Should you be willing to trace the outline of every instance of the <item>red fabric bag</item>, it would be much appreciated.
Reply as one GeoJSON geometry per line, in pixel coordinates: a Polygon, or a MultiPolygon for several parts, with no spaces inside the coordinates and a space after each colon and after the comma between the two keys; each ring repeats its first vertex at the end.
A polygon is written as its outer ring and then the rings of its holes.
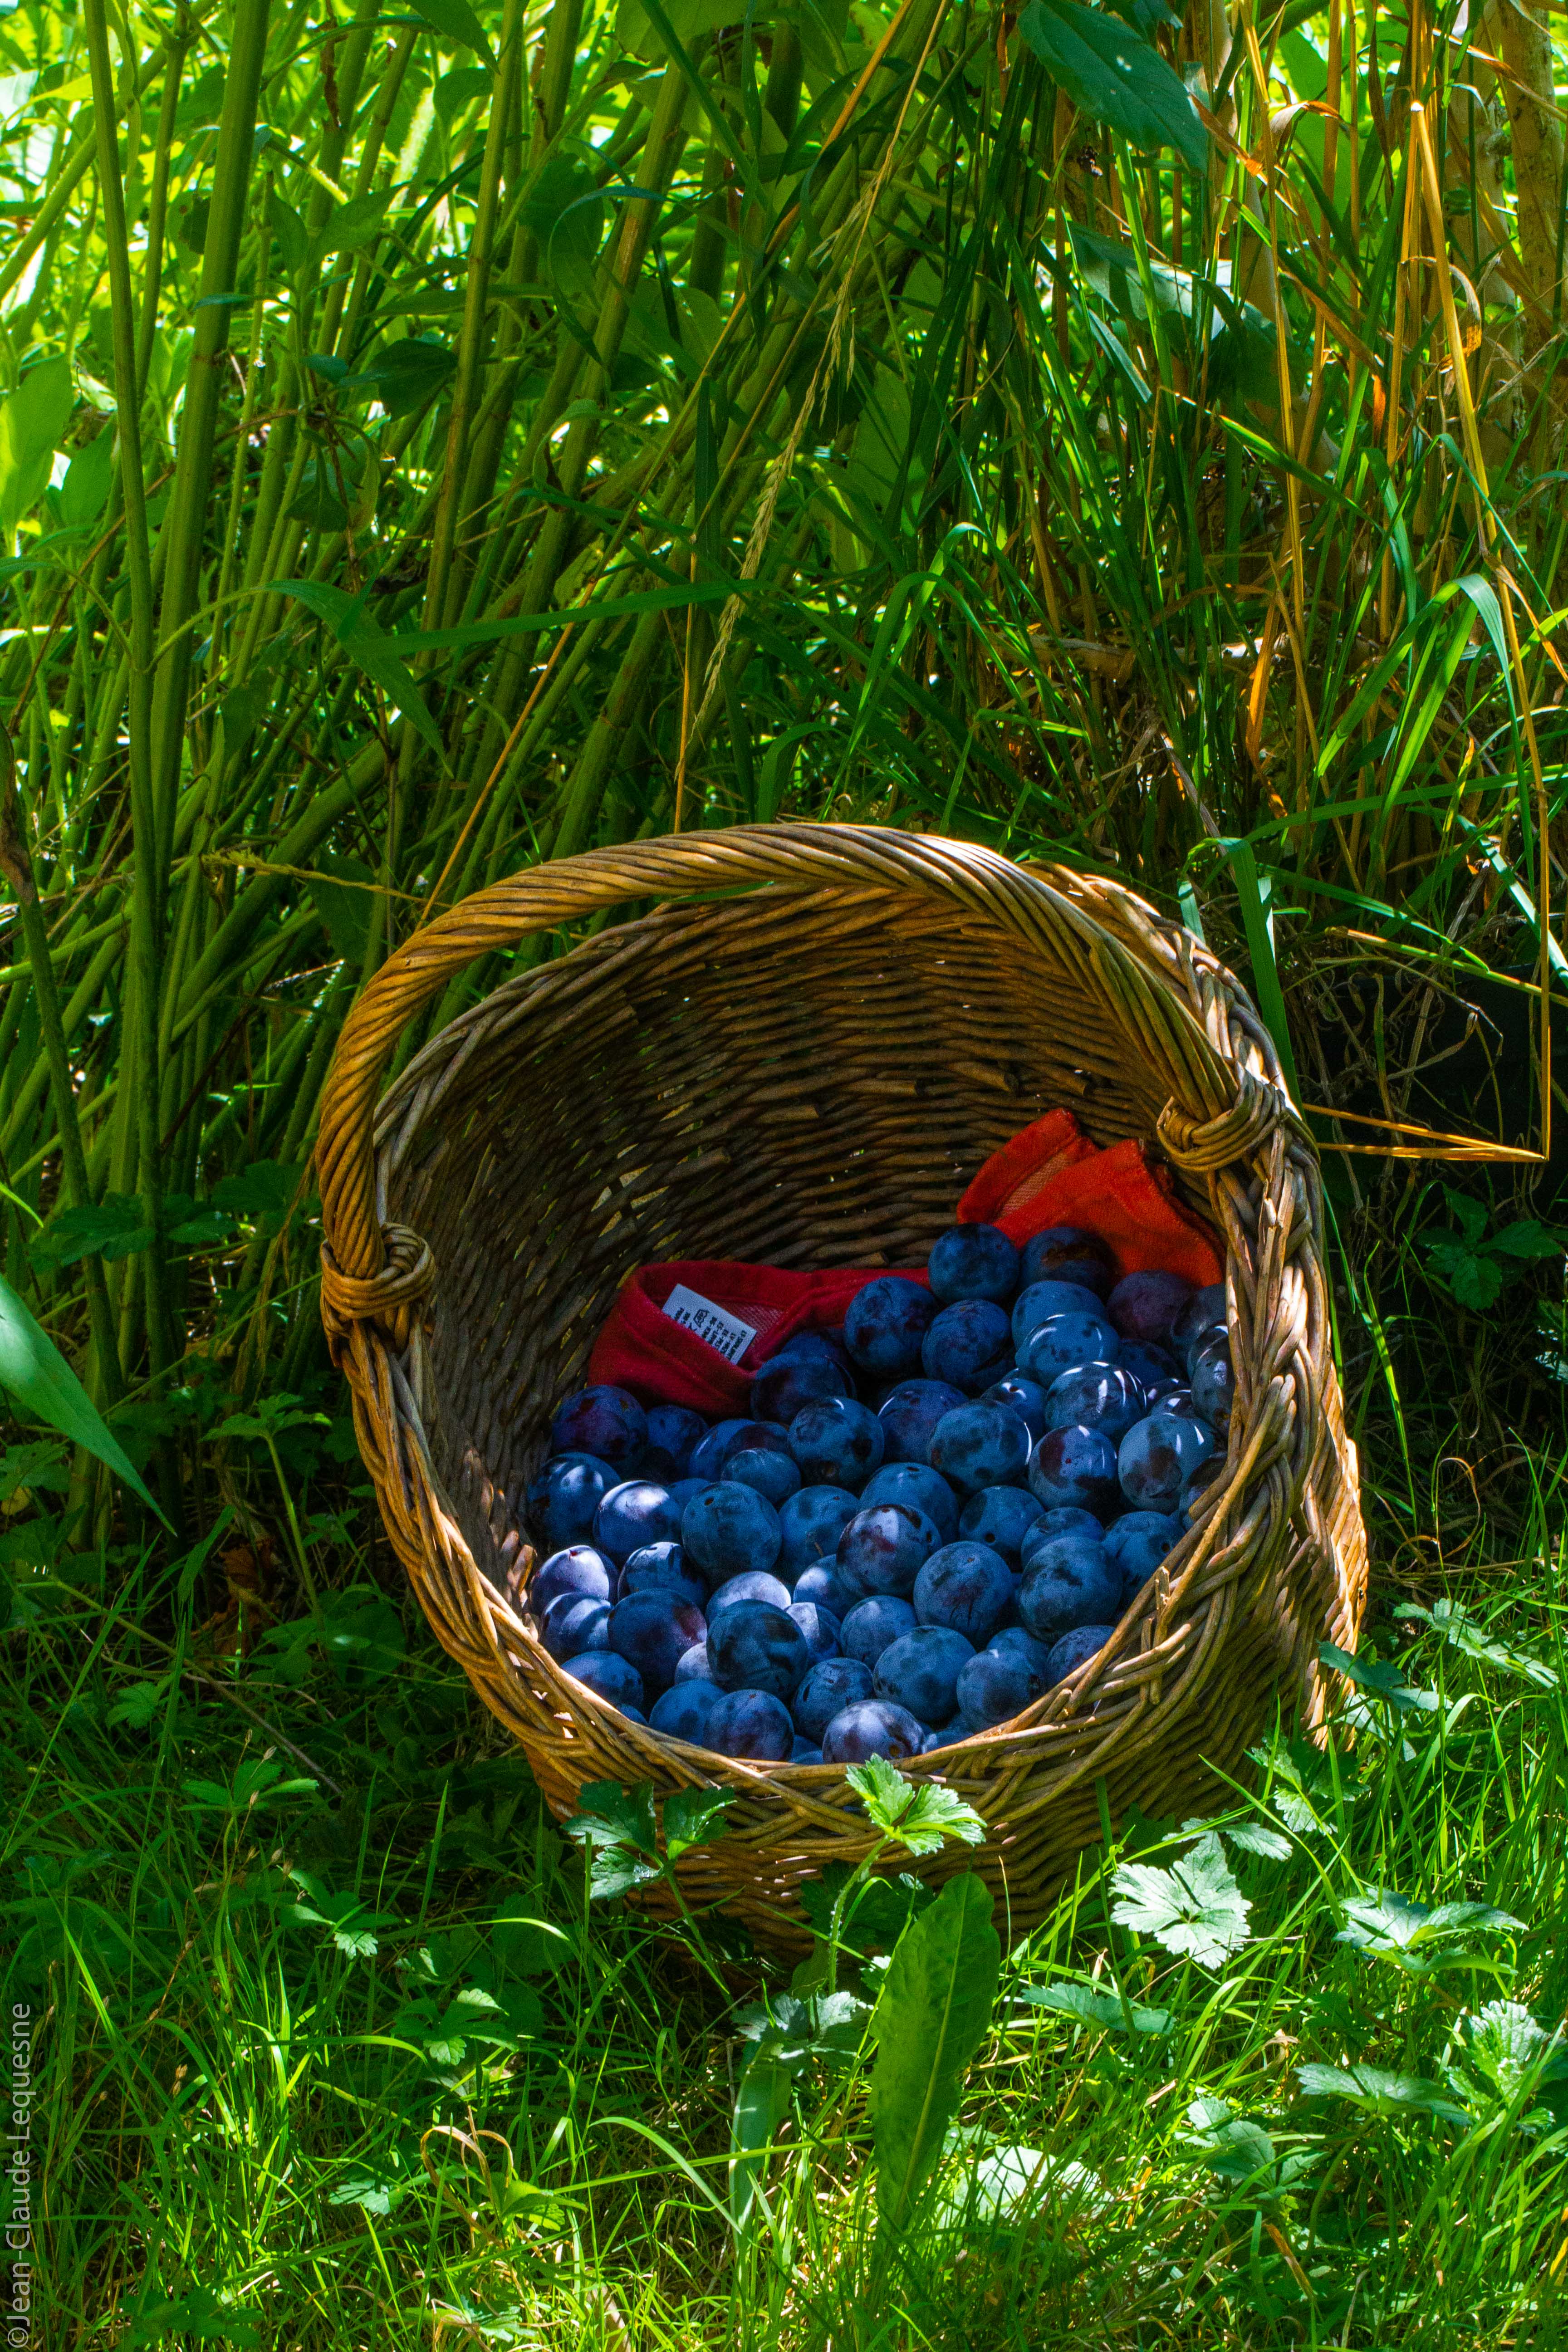
{"type": "MultiPolygon", "coordinates": [[[[885,1268],[800,1272],[731,1261],[681,1261],[644,1266],[628,1277],[593,1349],[589,1381],[626,1389],[644,1402],[687,1405],[713,1418],[744,1416],[757,1369],[800,1330],[837,1330],[859,1288],[888,1271],[924,1284],[925,1271],[885,1268]],[[679,1290],[685,1293],[683,1323],[664,1310],[679,1290]]],[[[1132,1139],[1100,1150],[1084,1136],[1071,1112],[1057,1109],[1004,1144],[981,1169],[958,1203],[957,1222],[994,1223],[1017,1244],[1055,1224],[1076,1225],[1099,1235],[1114,1253],[1119,1274],[1162,1267],[1202,1286],[1223,1277],[1224,1259],[1208,1227],[1176,1200],[1169,1173],[1132,1139]]]]}

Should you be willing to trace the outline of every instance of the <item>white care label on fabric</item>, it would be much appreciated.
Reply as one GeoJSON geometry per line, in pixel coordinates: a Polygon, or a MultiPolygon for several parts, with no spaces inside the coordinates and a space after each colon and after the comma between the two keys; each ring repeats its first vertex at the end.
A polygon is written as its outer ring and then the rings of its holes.
{"type": "Polygon", "coordinates": [[[709,1344],[733,1365],[739,1362],[756,1336],[755,1328],[685,1286],[678,1284],[664,1305],[663,1313],[709,1344]]]}

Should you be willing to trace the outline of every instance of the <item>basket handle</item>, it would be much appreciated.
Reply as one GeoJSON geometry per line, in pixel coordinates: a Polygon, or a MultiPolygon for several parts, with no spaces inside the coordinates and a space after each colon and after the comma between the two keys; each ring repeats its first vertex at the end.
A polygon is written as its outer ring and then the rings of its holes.
{"type": "Polygon", "coordinates": [[[856,824],[778,824],[665,836],[542,864],[478,893],[411,936],[367,984],[345,1020],[323,1093],[316,1155],[323,1218],[323,1302],[331,1321],[377,1320],[405,1342],[410,1308],[433,1281],[434,1269],[418,1236],[377,1223],[372,1129],[380,1080],[405,1024],[473,960],[542,929],[555,929],[620,903],[647,898],[679,899],[773,882],[805,889],[839,883],[922,889],[1004,924],[1065,976],[1069,961],[1166,1077],[1170,1101],[1159,1125],[1168,1150],[1195,1169],[1222,1163],[1253,1147],[1289,1105],[1273,1087],[1239,1080],[1215,1052],[1195,1017],[1087,912],[1041,877],[979,845],[856,824]]]}

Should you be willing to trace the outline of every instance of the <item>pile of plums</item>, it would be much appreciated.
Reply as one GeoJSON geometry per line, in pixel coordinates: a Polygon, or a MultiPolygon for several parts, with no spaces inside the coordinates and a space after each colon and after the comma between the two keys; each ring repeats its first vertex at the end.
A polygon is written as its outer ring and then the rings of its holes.
{"type": "Polygon", "coordinates": [[[528,1491],[529,1527],[542,1558],[529,1591],[545,1648],[570,1674],[636,1722],[727,1757],[795,1765],[910,1758],[1005,1724],[1092,1656],[1187,1526],[1190,1506],[1222,1465],[1233,1383],[1223,1284],[1202,1289],[1160,1270],[1117,1276],[1106,1245],[1078,1228],[1054,1228],[1017,1249],[996,1227],[962,1224],[944,1233],[930,1253],[928,1287],[902,1275],[874,1277],[856,1297],[840,1332],[798,1334],[762,1365],[751,1390],[751,1419],[709,1423],[684,1406],[643,1406],[621,1389],[592,1386],[566,1399],[552,1423],[551,1455],[528,1491]]]}

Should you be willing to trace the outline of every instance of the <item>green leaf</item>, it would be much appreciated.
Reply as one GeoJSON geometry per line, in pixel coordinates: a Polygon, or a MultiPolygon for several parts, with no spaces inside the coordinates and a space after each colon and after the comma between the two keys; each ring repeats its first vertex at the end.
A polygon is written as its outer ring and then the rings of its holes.
{"type": "Polygon", "coordinates": [[[1406,1684],[1394,1665],[1344,1652],[1330,1642],[1320,1644],[1321,1661],[1398,1711],[1438,1712],[1441,1703],[1436,1694],[1425,1687],[1406,1684]]]}
{"type": "Polygon", "coordinates": [[[877,1756],[865,1764],[848,1767],[846,1778],[863,1801],[873,1825],[919,1856],[937,1852],[947,1835],[973,1845],[984,1841],[985,1824],[975,1810],[939,1782],[911,1783],[887,1759],[877,1756]]]}
{"type": "Polygon", "coordinates": [[[1442,1189],[1445,1200],[1467,1244],[1473,1248],[1479,1244],[1489,1221],[1489,1213],[1485,1205],[1472,1196],[1446,1185],[1442,1189]]]}
{"type": "Polygon", "coordinates": [[[166,1676],[162,1681],[135,1683],[127,1688],[110,1709],[106,1719],[110,1727],[123,1726],[137,1731],[145,1731],[161,1716],[165,1705],[171,1678],[166,1676]]]}
{"type": "Polygon", "coordinates": [[[1522,1932],[1522,1921],[1486,1905],[1463,1902],[1431,1906],[1383,1887],[1364,1895],[1347,1899],[1344,1905],[1346,1925],[1334,1939],[1374,1957],[1390,1959],[1409,1974],[1424,1974],[1450,1964],[1457,1941],[1475,1932],[1522,1932]]]}
{"type": "Polygon", "coordinates": [[[1269,2134],[1257,2122],[1234,2116],[1224,2100],[1202,2097],[1191,2103],[1186,2112],[1192,2129],[1192,2145],[1210,2169],[1237,2188],[1251,2183],[1267,2174],[1269,2189],[1275,2186],[1276,2147],[1269,2134]]]}
{"type": "Polygon", "coordinates": [[[579,1842],[601,1844],[621,1843],[649,1858],[658,1859],[652,1781],[646,1781],[629,1790],[611,1781],[585,1784],[579,1793],[583,1811],[563,1823],[564,1834],[579,1842]]]}
{"type": "Polygon", "coordinates": [[[9,541],[23,518],[38,503],[48,483],[55,451],[68,426],[76,399],[69,362],[61,356],[28,367],[16,391],[0,403],[0,536],[9,541]]]}
{"type": "Polygon", "coordinates": [[[393,198],[391,194],[366,193],[334,205],[320,233],[310,241],[310,259],[313,267],[335,252],[357,250],[373,242],[380,233],[393,198]]]}
{"type": "Polygon", "coordinates": [[[1443,2098],[1440,2086],[1422,2078],[1364,2065],[1344,2068],[1304,2063],[1297,2068],[1298,2079],[1304,2093],[1311,2097],[1340,2096],[1382,2115],[1425,2113],[1463,2124],[1469,2120],[1466,2111],[1443,2098]]]}
{"type": "Polygon", "coordinates": [[[1142,2007],[1100,1986],[1060,1981],[1043,1987],[1024,1987],[1021,1999],[1037,2007],[1070,2016],[1100,2031],[1162,2036],[1169,2030],[1170,2013],[1167,2010],[1142,2007]]]}
{"type": "Polygon", "coordinates": [[[672,1862],[694,1846],[719,1842],[725,1833],[725,1819],[733,1799],[730,1791],[689,1790],[677,1792],[666,1800],[663,1809],[663,1825],[668,1859],[672,1862]]]}
{"type": "Polygon", "coordinates": [[[732,2113],[729,2175],[731,2210],[737,2227],[745,2225],[766,2167],[765,2151],[772,2146],[793,2102],[793,2071],[788,2065],[758,2052],[741,2075],[732,2113]]]}
{"type": "MultiPolygon", "coordinates": [[[[840,1925],[846,1948],[858,1956],[893,1949],[913,1913],[934,1900],[933,1891],[910,1874],[900,1874],[895,1879],[874,1874],[863,1880],[840,1925]]],[[[819,1940],[829,1937],[833,1909],[845,1885],[854,1874],[847,1864],[826,1864],[819,1878],[803,1884],[798,1897],[819,1940]]]]}
{"type": "Polygon", "coordinates": [[[193,2340],[226,2347],[228,2352],[259,2352],[261,2339],[256,2329],[233,2305],[206,2285],[197,2285],[175,2300],[158,2301],[131,2315],[131,2326],[119,2341],[127,2352],[135,2347],[165,2347],[176,2341],[193,2340]]]}
{"type": "Polygon", "coordinates": [[[929,1908],[910,1924],[892,1956],[870,2024],[878,2053],[870,2085],[869,2108],[878,2168],[877,2200],[883,2227],[898,2233],[909,2223],[919,2191],[935,2165],[962,2094],[968,2064],[987,2029],[999,1972],[1001,1947],[993,1921],[993,1896],[978,1876],[967,1874],[950,1880],[929,1908]]]}
{"type": "Polygon", "coordinates": [[[1457,1302],[1478,1312],[1493,1306],[1504,1285],[1505,1273],[1492,1259],[1483,1256],[1462,1256],[1454,1261],[1447,1277],[1457,1302]]]}
{"type": "Polygon", "coordinates": [[[437,394],[456,372],[457,359],[448,347],[434,338],[402,338],[385,344],[357,380],[379,399],[389,418],[397,419],[414,412],[437,394]]]}
{"type": "Polygon", "coordinates": [[[1562,1230],[1544,1225],[1533,1220],[1520,1220],[1510,1224],[1489,1237],[1487,1246],[1489,1250],[1527,1260],[1563,1258],[1567,1244],[1562,1230]]]}
{"type": "Polygon", "coordinates": [[[1215,1969],[1247,1941],[1249,1902],[1242,1895],[1217,1834],[1209,1832],[1184,1855],[1167,1868],[1134,1864],[1124,1864],[1114,1874],[1113,1887],[1120,1898],[1110,1913],[1114,1922],[1153,1936],[1164,1949],[1215,1969]]]}
{"type": "Polygon", "coordinates": [[[82,1386],[15,1290],[0,1276],[0,1387],[9,1391],[24,1409],[106,1465],[152,1508],[163,1516],[82,1386]]]}
{"type": "Polygon", "coordinates": [[[1415,1603],[1405,1602],[1394,1607],[1394,1617],[1421,1621],[1463,1654],[1528,1680],[1543,1688],[1556,1688],[1560,1677],[1546,1663],[1492,1637],[1461,1603],[1439,1599],[1429,1611],[1415,1603]]]}
{"type": "Polygon", "coordinates": [[[1561,2032],[1550,2034],[1521,2004],[1500,1998],[1458,2019],[1458,2042],[1469,2071],[1450,2066],[1445,2070],[1451,2086],[1479,2107],[1514,2105],[1532,2086],[1542,2095],[1542,2103],[1559,2122],[1568,2101],[1568,2055],[1563,2051],[1561,2032]]]}
{"type": "Polygon", "coordinates": [[[251,1218],[284,1214],[293,1202],[305,1170],[304,1164],[259,1160],[239,1173],[221,1179],[211,1194],[213,1206],[239,1217],[251,1218]]]}
{"type": "Polygon", "coordinates": [[[282,267],[290,277],[307,268],[310,255],[310,241],[305,219],[268,184],[265,211],[268,226],[276,244],[282,267]]]}
{"type": "Polygon", "coordinates": [[[363,594],[355,596],[322,582],[279,580],[268,583],[269,590],[293,597],[330,627],[347,657],[369,677],[433,749],[442,751],[441,736],[426,706],[416,681],[395,651],[395,640],[387,636],[378,623],[363,608],[363,594]]]}
{"type": "Polygon", "coordinates": [[[493,74],[499,70],[495,58],[478,17],[467,0],[411,0],[414,12],[437,32],[450,40],[473,49],[482,56],[493,74]]]}
{"type": "Polygon", "coordinates": [[[149,1248],[155,1235],[144,1222],[142,1201],[132,1195],[107,1195],[102,1202],[58,1211],[28,1245],[29,1255],[43,1263],[67,1267],[97,1252],[107,1261],[117,1261],[149,1248]]]}
{"type": "Polygon", "coordinates": [[[61,525],[68,530],[84,530],[96,520],[107,502],[115,472],[113,431],[105,428],[76,454],[69,463],[58,493],[58,509],[61,525]]]}
{"type": "Polygon", "coordinates": [[[1209,136],[1184,81],[1159,54],[1126,23],[1069,0],[1033,0],[1018,17],[1018,31],[1069,100],[1092,119],[1105,122],[1140,150],[1173,145],[1195,173],[1206,171],[1209,136]]]}

